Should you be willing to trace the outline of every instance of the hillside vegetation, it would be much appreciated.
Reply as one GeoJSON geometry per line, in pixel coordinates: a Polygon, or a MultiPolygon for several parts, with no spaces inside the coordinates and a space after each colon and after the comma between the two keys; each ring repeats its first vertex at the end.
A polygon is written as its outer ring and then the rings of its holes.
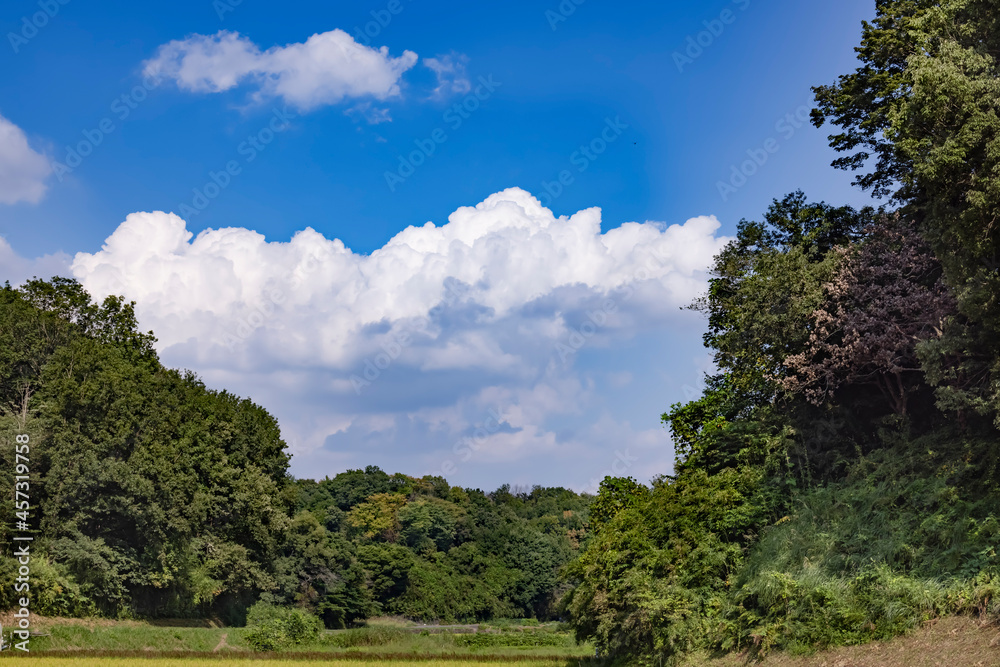
{"type": "Polygon", "coordinates": [[[980,0],[881,0],[876,21],[865,25],[857,71],[817,89],[813,123],[838,126],[830,145],[846,154],[834,166],[858,171],[857,184],[890,201],[878,211],[809,203],[801,192],[776,200],[761,220],[740,222],[737,237],[716,257],[709,292],[692,306],[709,320],[704,340],[717,365],[700,399],[673,407],[662,417],[675,439],[676,469],[645,486],[628,479],[606,479],[592,510],[594,537],[584,554],[567,568],[575,586],[563,603],[580,639],[593,639],[601,653],[617,665],[660,665],[696,650],[737,652],[756,659],[778,648],[794,652],[887,639],[942,615],[965,613],[996,620],[1000,614],[1000,273],[1000,2],[980,0]]]}

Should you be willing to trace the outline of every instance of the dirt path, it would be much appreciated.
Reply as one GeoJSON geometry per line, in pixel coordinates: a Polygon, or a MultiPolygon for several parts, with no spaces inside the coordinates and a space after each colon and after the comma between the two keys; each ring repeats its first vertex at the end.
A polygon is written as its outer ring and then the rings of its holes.
{"type": "Polygon", "coordinates": [[[219,642],[213,650],[212,653],[216,653],[226,647],[226,641],[229,633],[223,633],[220,638],[219,642]]]}

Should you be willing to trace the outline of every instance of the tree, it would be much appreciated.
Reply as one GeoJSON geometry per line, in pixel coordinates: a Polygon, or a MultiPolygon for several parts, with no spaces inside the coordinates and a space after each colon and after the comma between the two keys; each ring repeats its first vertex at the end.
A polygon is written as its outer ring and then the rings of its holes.
{"type": "Polygon", "coordinates": [[[834,269],[831,252],[835,246],[854,240],[874,213],[869,209],[857,211],[849,207],[836,208],[823,203],[807,203],[803,192],[795,192],[772,204],[762,221],[740,221],[736,239],[726,246],[715,259],[708,293],[691,306],[708,317],[708,331],[704,336],[705,346],[715,351],[714,360],[720,371],[728,375],[726,385],[731,407],[735,414],[746,414],[746,410],[771,403],[777,394],[777,380],[781,377],[785,355],[800,349],[805,340],[804,325],[810,314],[822,299],[822,286],[834,269]]]}
{"type": "Polygon", "coordinates": [[[996,0],[878,0],[876,21],[866,25],[858,52],[861,63],[856,71],[840,77],[834,85],[815,88],[818,107],[812,114],[817,127],[829,120],[842,130],[829,138],[834,149],[848,154],[834,161],[836,167],[862,172],[856,182],[878,195],[892,195],[908,218],[913,219],[942,263],[947,284],[954,290],[960,315],[950,323],[938,353],[925,357],[929,377],[956,381],[961,390],[942,392],[939,408],[992,413],[1000,426],[1000,260],[1000,94],[1000,2],[996,0]],[[961,363],[961,370],[943,365],[961,363]]]}
{"type": "MultiPolygon", "coordinates": [[[[774,201],[761,221],[740,221],[737,236],[715,258],[708,292],[691,306],[708,317],[708,330],[704,337],[705,346],[713,351],[717,373],[708,377],[703,397],[685,404],[677,403],[661,418],[669,425],[674,439],[676,457],[675,472],[694,467],[713,474],[724,469],[753,462],[760,464],[776,455],[775,439],[787,442],[789,423],[800,411],[801,404],[783,394],[780,383],[786,373],[785,358],[804,351],[809,337],[808,328],[811,315],[824,301],[823,285],[831,280],[841,259],[836,248],[856,240],[876,215],[873,210],[808,203],[802,191],[774,201]]],[[[804,419],[803,435],[809,431],[811,419],[804,419]]]]}
{"type": "Polygon", "coordinates": [[[62,345],[68,343],[77,332],[71,322],[62,319],[56,313],[39,309],[29,302],[22,291],[13,289],[8,282],[0,292],[0,415],[9,415],[17,420],[19,428],[23,431],[31,413],[32,399],[40,387],[42,370],[53,353],[62,345]]]}
{"type": "Polygon", "coordinates": [[[459,526],[465,519],[465,514],[452,503],[435,498],[417,500],[409,503],[398,512],[401,526],[401,537],[408,546],[421,550],[432,550],[447,551],[455,542],[459,526]]]}
{"type": "Polygon", "coordinates": [[[320,617],[327,628],[344,628],[355,621],[376,614],[376,606],[366,585],[364,571],[356,559],[354,546],[341,534],[328,532],[311,512],[304,511],[294,515],[279,551],[280,555],[276,564],[278,586],[274,593],[266,595],[263,599],[301,606],[320,617]]]}
{"type": "Polygon", "coordinates": [[[30,413],[31,399],[38,391],[42,369],[56,349],[67,344],[75,336],[84,336],[116,347],[125,353],[131,363],[156,364],[155,336],[151,333],[141,333],[138,329],[133,302],[125,302],[121,297],[109,296],[100,307],[93,303],[90,296],[76,280],[56,277],[49,281],[32,279],[16,290],[7,283],[0,293],[0,415],[8,411],[18,419],[23,430],[30,413]]]}
{"type": "Polygon", "coordinates": [[[626,478],[608,476],[601,482],[598,495],[590,509],[590,527],[593,532],[598,533],[622,511],[636,506],[646,499],[649,489],[630,477],[626,478]]]}
{"type": "Polygon", "coordinates": [[[357,504],[347,515],[347,524],[356,529],[366,539],[395,543],[398,537],[401,529],[399,517],[399,512],[407,503],[407,499],[400,494],[388,493],[377,493],[368,497],[367,501],[357,504]]]}
{"type": "Polygon", "coordinates": [[[887,217],[869,229],[869,236],[860,245],[837,249],[843,259],[832,281],[823,286],[826,297],[823,305],[812,313],[808,345],[804,351],[787,357],[784,361],[790,372],[780,383],[787,391],[802,394],[816,406],[828,401],[839,388],[846,385],[873,384],[881,391],[893,413],[907,415],[908,396],[923,383],[923,373],[917,354],[918,344],[932,337],[941,338],[947,317],[954,315],[954,301],[942,281],[940,265],[911,223],[897,215],[887,217]]]}

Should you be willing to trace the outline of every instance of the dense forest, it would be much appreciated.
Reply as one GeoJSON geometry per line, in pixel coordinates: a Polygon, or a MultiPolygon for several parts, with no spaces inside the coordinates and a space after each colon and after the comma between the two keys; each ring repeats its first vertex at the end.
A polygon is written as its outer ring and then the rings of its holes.
{"type": "MultiPolygon", "coordinates": [[[[596,499],[559,488],[482,492],[368,467],[319,481],[291,479],[277,422],[252,402],[208,389],[192,374],[165,369],[155,355],[153,334],[139,331],[132,305],[114,296],[96,305],[74,280],[32,281],[0,292],[0,464],[13,470],[15,433],[32,437],[33,609],[46,614],[126,616],[215,616],[239,624],[256,601],[304,609],[334,629],[382,613],[420,619],[563,618],[613,665],[661,665],[696,649],[747,652],[747,656],[888,638],[939,615],[966,613],[1000,618],[1000,135],[1000,3],[995,0],[878,0],[876,20],[864,26],[858,69],[815,91],[814,125],[834,127],[829,143],[843,155],[833,165],[857,173],[856,184],[885,204],[861,209],[814,202],[798,191],[776,200],[759,220],[742,220],[735,239],[716,257],[708,292],[691,306],[708,320],[703,342],[714,353],[715,369],[699,399],[671,406],[662,418],[675,444],[676,465],[648,484],[628,478],[605,478],[596,499]]],[[[12,606],[16,561],[5,555],[0,563],[3,605],[12,606]]],[[[0,540],[9,543],[15,507],[0,506],[0,540]]],[[[0,479],[5,497],[14,495],[10,476],[0,479]]]]}
{"type": "MultiPolygon", "coordinates": [[[[242,623],[248,608],[257,601],[305,608],[333,629],[378,614],[397,614],[416,619],[472,620],[509,617],[551,617],[562,590],[558,573],[586,541],[589,498],[564,489],[498,490],[491,493],[453,487],[439,477],[414,478],[369,467],[320,481],[291,479],[287,472],[289,459],[275,419],[250,401],[207,389],[194,375],[163,368],[153,348],[153,334],[139,332],[132,305],[112,296],[98,306],[74,280],[56,279],[0,289],[0,458],[7,470],[15,470],[15,435],[28,434],[31,442],[29,523],[35,533],[30,581],[33,612],[51,615],[128,617],[213,616],[230,623],[242,623]]],[[[0,563],[0,600],[6,609],[14,606],[18,562],[7,552],[0,563]]],[[[16,518],[13,501],[0,505],[0,539],[9,545],[16,518]]],[[[0,477],[4,498],[14,498],[14,475],[0,477]]]]}

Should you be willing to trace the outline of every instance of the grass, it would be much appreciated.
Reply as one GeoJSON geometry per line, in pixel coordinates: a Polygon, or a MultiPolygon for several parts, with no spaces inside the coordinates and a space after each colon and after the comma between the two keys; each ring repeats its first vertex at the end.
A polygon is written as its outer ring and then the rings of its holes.
{"type": "MultiPolygon", "coordinates": [[[[486,667],[503,663],[525,667],[583,667],[591,664],[583,657],[592,654],[589,647],[534,647],[528,650],[511,647],[488,646],[476,652],[453,640],[476,635],[412,634],[401,624],[383,624],[359,630],[328,633],[323,644],[306,646],[296,652],[279,654],[256,654],[247,650],[241,639],[242,628],[178,627],[174,624],[152,624],[135,621],[101,621],[65,619],[36,619],[35,630],[52,634],[31,639],[29,656],[17,651],[3,652],[0,659],[29,659],[34,667],[128,667],[139,664],[145,667],[192,667],[200,665],[223,667],[307,667],[320,664],[336,667],[486,667]],[[351,647],[337,648],[330,645],[330,637],[352,636],[351,647]]],[[[1000,667],[1000,628],[967,616],[955,616],[929,621],[906,637],[856,646],[833,648],[804,657],[775,652],[758,664],[762,667],[1000,667]]],[[[715,658],[701,653],[683,662],[681,667],[746,667],[744,659],[736,654],[715,658]]],[[[519,639],[536,631],[532,629],[488,634],[492,642],[501,642],[505,636],[519,639]]],[[[548,632],[549,637],[565,637],[562,633],[548,632]]]]}
{"type": "MultiPolygon", "coordinates": [[[[255,659],[224,657],[220,658],[203,656],[183,658],[148,658],[140,656],[106,657],[34,657],[29,659],[34,667],[128,667],[140,661],[143,667],[192,667],[196,665],[210,665],[214,667],[260,667],[265,664],[269,667],[314,667],[319,664],[331,667],[397,667],[407,665],[430,667],[437,665],[452,667],[495,667],[500,661],[466,660],[423,660],[375,659],[362,661],[352,660],[333,660],[325,659],[320,662],[316,660],[300,659],[275,659],[264,661],[255,659]]],[[[547,660],[516,661],[520,667],[553,667],[559,663],[547,660]]],[[[25,659],[19,656],[7,659],[25,659]]]]}
{"type": "MultiPolygon", "coordinates": [[[[759,663],[761,667],[1000,667],[1000,627],[983,623],[970,616],[953,616],[928,622],[908,636],[885,641],[853,646],[828,649],[809,656],[795,656],[785,653],[772,654],[759,663]]],[[[683,667],[744,667],[745,663],[738,654],[719,658],[697,655],[682,663],[683,667]]]]}
{"type": "MultiPolygon", "coordinates": [[[[320,655],[329,658],[375,659],[380,656],[448,659],[450,665],[462,657],[471,660],[522,660],[536,658],[549,661],[569,660],[594,655],[590,645],[577,645],[569,632],[553,624],[519,627],[482,629],[478,635],[463,627],[450,631],[431,631],[397,621],[355,629],[324,632],[317,641],[292,647],[280,654],[287,657],[320,655]]],[[[33,655],[60,653],[110,654],[128,652],[143,656],[160,655],[167,657],[187,653],[247,658],[257,657],[245,640],[246,629],[215,627],[211,623],[190,622],[197,627],[182,627],[179,623],[44,618],[35,616],[31,631],[45,635],[31,638],[29,647],[33,655]]],[[[11,627],[6,619],[0,618],[6,627],[11,627]]]]}

